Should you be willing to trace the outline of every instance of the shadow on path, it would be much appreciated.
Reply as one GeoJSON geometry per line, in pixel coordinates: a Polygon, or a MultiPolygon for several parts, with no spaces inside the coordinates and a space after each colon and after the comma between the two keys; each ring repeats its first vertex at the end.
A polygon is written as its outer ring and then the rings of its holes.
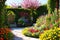
{"type": "Polygon", "coordinates": [[[13,40],[22,40],[24,39],[20,37],[14,36],[13,40]]]}

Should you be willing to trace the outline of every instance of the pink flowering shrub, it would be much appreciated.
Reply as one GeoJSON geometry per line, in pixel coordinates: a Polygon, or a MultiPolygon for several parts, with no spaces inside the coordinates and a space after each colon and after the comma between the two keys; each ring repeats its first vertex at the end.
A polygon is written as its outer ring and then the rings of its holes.
{"type": "Polygon", "coordinates": [[[21,2],[21,7],[25,9],[37,9],[40,5],[41,4],[37,1],[39,0],[23,0],[22,4],[21,2]]]}

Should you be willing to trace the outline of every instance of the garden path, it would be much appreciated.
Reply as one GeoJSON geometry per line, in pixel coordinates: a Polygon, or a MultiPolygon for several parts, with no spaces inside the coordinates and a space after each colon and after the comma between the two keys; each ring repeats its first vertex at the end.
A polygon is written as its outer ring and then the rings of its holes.
{"type": "Polygon", "coordinates": [[[33,38],[24,36],[21,32],[22,30],[23,29],[25,28],[13,28],[12,27],[11,31],[15,36],[14,35],[14,40],[39,40],[35,38],[33,38]]]}

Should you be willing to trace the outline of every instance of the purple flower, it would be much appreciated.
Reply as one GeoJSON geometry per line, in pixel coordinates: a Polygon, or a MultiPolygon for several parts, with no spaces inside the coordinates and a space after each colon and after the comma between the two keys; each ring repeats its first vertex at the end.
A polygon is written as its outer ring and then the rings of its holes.
{"type": "Polygon", "coordinates": [[[37,9],[40,5],[41,4],[37,1],[39,0],[23,0],[22,4],[21,2],[21,7],[25,9],[37,9]]]}

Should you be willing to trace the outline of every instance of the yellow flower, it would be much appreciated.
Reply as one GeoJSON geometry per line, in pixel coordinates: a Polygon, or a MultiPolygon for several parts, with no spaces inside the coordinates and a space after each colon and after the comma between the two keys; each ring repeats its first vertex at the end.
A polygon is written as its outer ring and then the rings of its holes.
{"type": "Polygon", "coordinates": [[[48,36],[51,37],[51,35],[48,36]]]}
{"type": "Polygon", "coordinates": [[[53,28],[55,29],[51,29],[47,31],[43,31],[45,32],[41,35],[40,34],[40,39],[43,40],[49,40],[47,39],[52,40],[58,40],[54,38],[57,38],[57,36],[60,37],[60,28],[53,28]]]}
{"type": "Polygon", "coordinates": [[[46,38],[42,39],[45,40],[46,40],[46,38]]]}
{"type": "Polygon", "coordinates": [[[56,34],[56,32],[53,33],[56,34]]]}
{"type": "Polygon", "coordinates": [[[48,37],[49,40],[51,37],[48,37]]]}
{"type": "Polygon", "coordinates": [[[32,33],[32,36],[34,36],[34,33],[32,33]]]}
{"type": "Polygon", "coordinates": [[[52,40],[51,38],[50,40],[52,40]]]}
{"type": "Polygon", "coordinates": [[[60,28],[57,29],[60,30],[60,28]]]}
{"type": "Polygon", "coordinates": [[[60,37],[60,34],[58,34],[58,37],[60,37]]]}
{"type": "Polygon", "coordinates": [[[22,30],[22,34],[24,34],[28,32],[29,28],[26,28],[22,30]]]}
{"type": "Polygon", "coordinates": [[[54,37],[53,39],[55,39],[54,37]]]}
{"type": "Polygon", "coordinates": [[[57,36],[54,36],[55,39],[57,36]]]}

